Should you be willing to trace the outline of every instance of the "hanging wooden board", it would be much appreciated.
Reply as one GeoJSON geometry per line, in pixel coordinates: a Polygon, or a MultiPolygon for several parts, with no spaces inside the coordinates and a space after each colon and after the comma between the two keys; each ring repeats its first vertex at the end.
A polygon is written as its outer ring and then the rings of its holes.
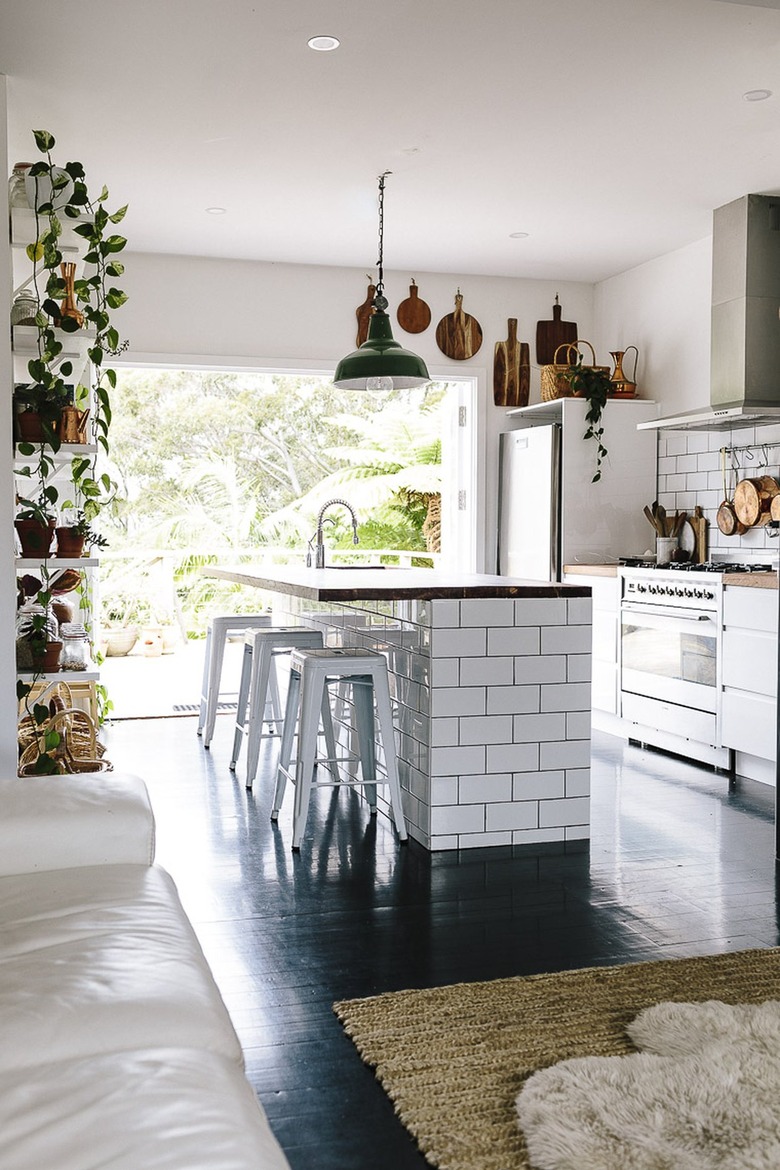
{"type": "Polygon", "coordinates": [[[376,291],[376,287],[371,283],[369,283],[365,301],[356,310],[357,326],[356,344],[358,348],[367,340],[370,317],[374,314],[373,301],[376,291]]]}
{"type": "Polygon", "coordinates": [[[399,325],[407,332],[414,334],[423,332],[431,323],[431,311],[427,303],[419,297],[419,291],[413,278],[409,290],[409,296],[399,304],[396,315],[399,325]]]}
{"type": "Polygon", "coordinates": [[[436,339],[438,347],[445,355],[454,360],[467,360],[476,354],[480,349],[483,337],[481,327],[477,320],[462,309],[463,298],[458,288],[455,300],[455,311],[444,316],[436,327],[436,339]]]}
{"type": "Polygon", "coordinates": [[[517,319],[510,319],[508,321],[508,340],[496,343],[494,351],[493,387],[495,405],[507,407],[522,407],[528,404],[530,385],[530,355],[528,343],[517,343],[517,319]]]}
{"type": "Polygon", "coordinates": [[[562,308],[556,295],[553,310],[553,320],[537,321],[536,342],[536,363],[541,366],[555,364],[555,351],[560,345],[577,343],[578,335],[578,325],[574,322],[561,321],[562,308]]]}

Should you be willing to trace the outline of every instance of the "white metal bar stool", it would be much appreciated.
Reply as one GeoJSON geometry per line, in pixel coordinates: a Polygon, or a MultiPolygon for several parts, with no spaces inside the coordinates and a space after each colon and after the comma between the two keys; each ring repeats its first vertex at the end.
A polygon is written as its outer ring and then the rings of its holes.
{"type": "Polygon", "coordinates": [[[304,831],[312,787],[343,785],[347,788],[362,784],[373,815],[376,811],[376,791],[379,784],[388,784],[393,817],[400,840],[407,840],[407,834],[402,808],[386,660],[380,653],[356,648],[296,650],[291,654],[290,677],[271,820],[277,820],[288,778],[295,786],[292,849],[298,851],[304,831]],[[361,764],[361,779],[343,778],[338,771],[338,760],[326,779],[322,768],[317,770],[316,745],[319,716],[324,698],[328,702],[328,685],[335,682],[351,685],[361,764]],[[378,729],[383,749],[386,779],[377,773],[375,736],[378,729]],[[291,769],[292,744],[296,717],[299,721],[297,762],[291,769]]]}
{"type": "MultiPolygon", "coordinates": [[[[199,717],[197,734],[203,737],[204,747],[208,749],[214,733],[220,689],[225,647],[228,637],[242,634],[247,628],[271,627],[271,614],[251,614],[212,617],[209,622],[207,628],[199,717]]],[[[276,716],[280,715],[277,695],[277,707],[276,716]]]]}
{"type": "MultiPolygon", "coordinates": [[[[265,737],[262,728],[269,696],[273,699],[273,687],[277,685],[276,662],[279,656],[289,655],[294,648],[308,649],[323,648],[323,633],[304,627],[271,626],[267,628],[247,629],[244,639],[244,653],[238,698],[233,748],[230,769],[235,771],[245,728],[248,740],[247,757],[246,788],[252,789],[258,766],[261,741],[265,737]]],[[[329,755],[336,756],[334,733],[329,703],[325,695],[321,708],[323,726],[329,755]]],[[[284,721],[279,713],[274,722],[283,727],[284,721]]]]}

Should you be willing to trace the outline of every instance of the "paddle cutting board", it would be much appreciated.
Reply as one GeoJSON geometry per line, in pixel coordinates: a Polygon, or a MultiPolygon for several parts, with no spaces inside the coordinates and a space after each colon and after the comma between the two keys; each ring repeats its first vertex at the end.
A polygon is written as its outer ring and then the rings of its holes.
{"type": "Polygon", "coordinates": [[[396,315],[399,325],[407,332],[415,334],[423,332],[430,325],[431,317],[431,311],[426,302],[419,297],[419,291],[413,278],[409,290],[409,296],[399,304],[396,315]]]}
{"type": "Polygon", "coordinates": [[[439,348],[445,355],[454,360],[467,360],[476,354],[481,347],[483,336],[480,324],[474,317],[463,311],[462,304],[463,298],[459,288],[455,298],[455,311],[444,316],[436,327],[436,341],[439,348]]]}
{"type": "Polygon", "coordinates": [[[508,320],[508,340],[496,343],[494,351],[493,387],[495,405],[507,407],[522,407],[528,404],[530,385],[530,356],[528,343],[517,343],[517,319],[508,320]]]}
{"type": "Polygon", "coordinates": [[[576,343],[578,336],[578,325],[574,322],[561,321],[562,307],[556,294],[553,310],[553,320],[537,321],[536,342],[536,359],[538,366],[553,364],[555,351],[560,345],[576,343]]]}
{"type": "Polygon", "coordinates": [[[367,338],[370,318],[374,311],[372,303],[376,292],[376,288],[373,284],[369,283],[365,301],[356,310],[357,325],[356,344],[358,348],[367,338]]]}

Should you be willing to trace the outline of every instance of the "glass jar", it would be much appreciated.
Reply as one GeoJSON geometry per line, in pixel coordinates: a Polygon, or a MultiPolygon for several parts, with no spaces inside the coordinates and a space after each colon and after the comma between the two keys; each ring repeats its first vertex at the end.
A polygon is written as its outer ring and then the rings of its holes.
{"type": "Polygon", "coordinates": [[[62,650],[60,658],[60,666],[62,670],[83,671],[88,669],[89,654],[87,633],[83,625],[75,623],[65,623],[60,628],[60,636],[62,643],[62,650]]]}
{"type": "Polygon", "coordinates": [[[35,325],[35,319],[39,309],[38,301],[33,289],[29,288],[19,292],[12,303],[11,310],[11,325],[35,325]]]}
{"type": "Polygon", "coordinates": [[[20,207],[29,208],[30,204],[27,195],[25,183],[25,179],[32,164],[30,163],[18,162],[14,164],[12,173],[9,179],[9,207],[20,207]]]}

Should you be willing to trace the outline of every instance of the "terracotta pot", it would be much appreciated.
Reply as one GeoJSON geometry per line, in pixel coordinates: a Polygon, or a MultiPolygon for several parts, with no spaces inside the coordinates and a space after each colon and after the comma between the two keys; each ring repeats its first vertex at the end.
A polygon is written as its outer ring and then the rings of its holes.
{"type": "Polygon", "coordinates": [[[54,534],[55,522],[53,518],[47,524],[35,519],[15,519],[14,524],[21,543],[23,557],[34,559],[48,556],[54,534]]]}
{"type": "Polygon", "coordinates": [[[43,438],[42,422],[40,414],[35,411],[27,409],[15,415],[18,441],[33,443],[40,443],[43,438]]]}
{"type": "Polygon", "coordinates": [[[56,557],[61,558],[80,558],[83,554],[85,541],[85,537],[69,527],[57,527],[55,531],[57,542],[56,557]]]}
{"type": "Polygon", "coordinates": [[[45,647],[42,654],[38,654],[33,649],[33,668],[36,672],[41,671],[45,673],[52,673],[59,670],[60,660],[62,645],[61,641],[45,642],[45,647]]]}

